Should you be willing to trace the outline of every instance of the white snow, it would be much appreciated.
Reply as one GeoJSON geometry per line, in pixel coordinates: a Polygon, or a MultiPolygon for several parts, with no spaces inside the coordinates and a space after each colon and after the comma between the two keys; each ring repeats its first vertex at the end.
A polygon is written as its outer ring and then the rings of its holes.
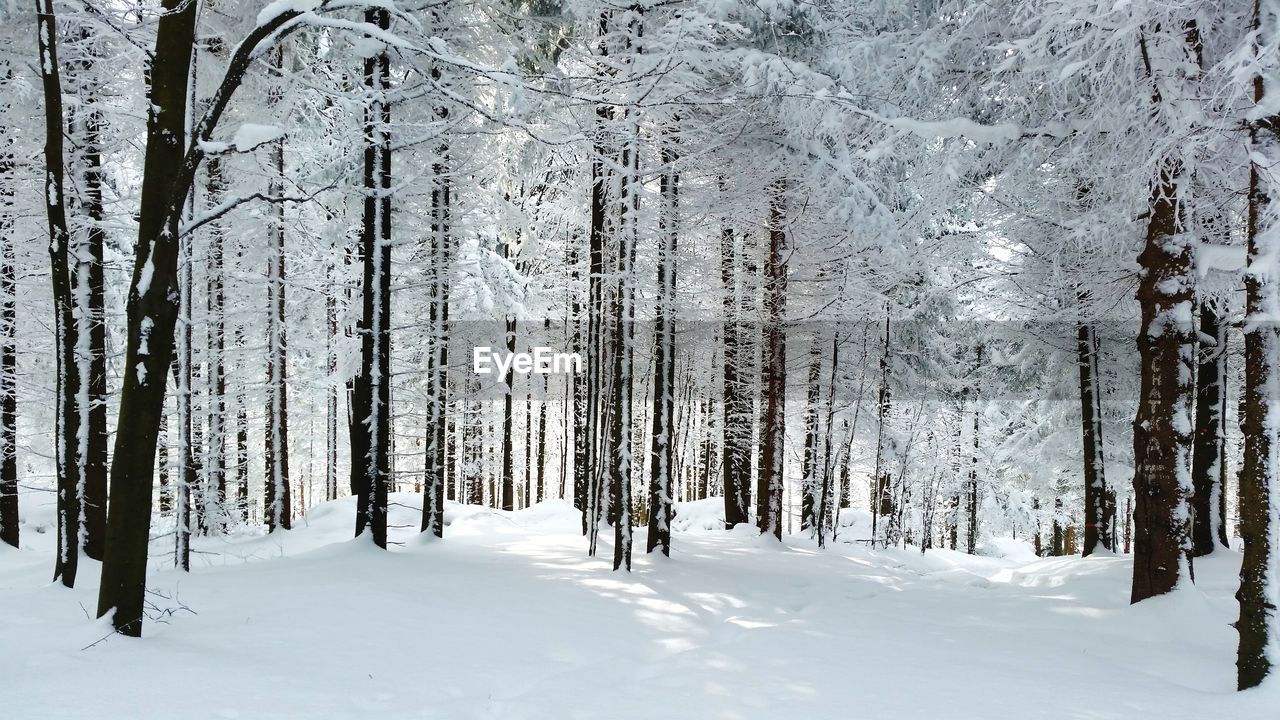
{"type": "Polygon", "coordinates": [[[166,624],[149,620],[141,640],[110,636],[108,624],[85,616],[96,605],[97,564],[84,559],[75,591],[49,583],[55,532],[51,494],[23,494],[23,550],[0,547],[0,689],[6,718],[82,717],[88,707],[99,718],[407,718],[532,720],[800,718],[1094,720],[1275,717],[1280,687],[1234,692],[1235,552],[1197,560],[1194,589],[1129,606],[1130,561],[1123,557],[1034,559],[1015,541],[998,541],[999,559],[944,551],[878,550],[843,543],[819,552],[809,540],[791,536],[781,545],[752,533],[681,529],[712,517],[717,499],[680,507],[670,560],[643,554],[644,528],[639,528],[633,574],[610,572],[611,547],[587,559],[577,512],[558,500],[513,513],[448,504],[443,542],[419,536],[418,494],[392,495],[392,552],[348,537],[354,520],[352,497],[318,506],[290,532],[196,539],[190,575],[171,569],[172,524],[153,527],[152,603],[171,612],[166,624]]]}
{"type": "Polygon", "coordinates": [[[276,126],[251,123],[245,123],[239,126],[232,139],[232,144],[238,152],[247,152],[261,145],[276,141],[285,135],[285,131],[276,126]]]}
{"type": "Polygon", "coordinates": [[[322,0],[273,0],[260,11],[256,19],[256,24],[261,27],[286,12],[304,13],[314,11],[322,5],[322,0]]]}

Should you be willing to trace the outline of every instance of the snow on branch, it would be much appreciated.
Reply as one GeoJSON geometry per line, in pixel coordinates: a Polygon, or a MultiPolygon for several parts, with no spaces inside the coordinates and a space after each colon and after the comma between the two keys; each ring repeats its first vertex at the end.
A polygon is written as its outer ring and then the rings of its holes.
{"type": "Polygon", "coordinates": [[[270,203],[283,203],[287,202],[304,203],[312,201],[321,193],[336,187],[331,184],[304,195],[289,196],[285,195],[271,195],[261,192],[256,192],[246,196],[229,196],[222,202],[194,216],[180,227],[180,236],[185,236],[225,215],[236,208],[251,201],[258,200],[270,203]]]}
{"type": "Polygon", "coordinates": [[[286,135],[285,131],[277,126],[248,123],[244,123],[237,130],[233,136],[231,142],[223,142],[203,140],[196,140],[200,150],[207,155],[224,154],[232,152],[246,153],[266,144],[280,140],[286,135]]]}

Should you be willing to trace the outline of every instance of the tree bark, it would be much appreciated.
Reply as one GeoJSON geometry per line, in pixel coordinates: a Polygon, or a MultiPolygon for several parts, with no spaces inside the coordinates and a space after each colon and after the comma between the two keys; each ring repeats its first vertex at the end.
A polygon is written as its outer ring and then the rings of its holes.
{"type": "Polygon", "coordinates": [[[1115,551],[1115,497],[1105,477],[1098,363],[1099,344],[1093,325],[1082,323],[1077,326],[1077,356],[1079,375],[1079,391],[1081,408],[1084,484],[1084,541],[1082,556],[1090,556],[1099,546],[1108,551],[1115,551]]]}
{"type": "MultiPolygon", "coordinates": [[[[1178,196],[1185,175],[1182,163],[1175,157],[1161,158],[1151,188],[1145,246],[1138,259],[1142,272],[1137,296],[1141,311],[1141,324],[1137,340],[1141,371],[1138,411],[1134,423],[1134,569],[1131,603],[1173,590],[1181,582],[1194,580],[1189,546],[1190,518],[1194,326],[1193,322],[1194,288],[1190,240],[1184,233],[1184,213],[1178,196]]],[[[1157,107],[1163,102],[1151,63],[1147,39],[1143,37],[1141,47],[1146,73],[1153,82],[1153,105],[1157,107]]]]}
{"type": "MultiPolygon", "coordinates": [[[[269,232],[271,248],[268,252],[267,303],[267,369],[264,452],[265,469],[264,486],[264,518],[269,532],[279,529],[290,530],[292,519],[291,479],[289,475],[288,456],[287,365],[285,258],[285,232],[284,203],[273,203],[269,232]]],[[[270,150],[272,169],[268,190],[269,196],[278,197],[284,193],[285,174],[284,139],[272,143],[270,150]]],[[[270,113],[279,107],[283,98],[282,80],[274,78],[268,93],[267,106],[270,113]]],[[[278,44],[271,52],[270,65],[279,73],[283,68],[283,48],[278,44]]]]}
{"type": "Polygon", "coordinates": [[[83,535],[84,555],[96,560],[103,560],[107,507],[107,474],[108,470],[106,386],[106,337],[103,258],[105,240],[101,140],[103,117],[98,101],[99,86],[92,80],[95,62],[101,51],[88,27],[81,26],[77,40],[79,58],[73,69],[78,76],[74,84],[79,107],[73,127],[79,144],[77,165],[81,167],[79,202],[87,227],[84,240],[78,243],[75,272],[76,364],[80,392],[77,403],[78,422],[84,430],[78,440],[78,458],[81,464],[83,535]]]}
{"type": "MultiPolygon", "coordinates": [[[[207,360],[209,371],[206,390],[208,435],[205,447],[206,489],[206,521],[212,531],[219,534],[225,531],[229,518],[227,510],[227,453],[226,320],[224,262],[226,228],[216,221],[209,225],[208,234],[209,244],[206,262],[206,306],[208,314],[207,347],[207,360]]],[[[210,160],[206,168],[207,188],[206,207],[215,206],[222,201],[227,189],[222,164],[217,158],[210,160]]]]}
{"type": "Polygon", "coordinates": [[[80,535],[83,457],[79,440],[81,417],[77,406],[80,399],[81,381],[75,350],[78,344],[70,263],[71,240],[66,213],[64,137],[66,125],[63,112],[62,87],[58,56],[58,30],[51,0],[37,0],[37,25],[45,114],[45,193],[55,320],[56,374],[55,443],[56,447],[57,499],[56,507],[58,526],[54,578],[67,587],[74,587],[81,547],[80,535]]]}
{"type": "Polygon", "coordinates": [[[658,295],[655,306],[654,335],[655,348],[652,369],[653,386],[651,463],[649,483],[648,534],[645,551],[650,553],[659,548],[664,556],[670,556],[671,524],[674,514],[674,489],[676,485],[672,449],[674,436],[675,328],[675,308],[678,226],[678,174],[672,165],[676,162],[676,153],[671,140],[663,140],[660,159],[664,169],[660,179],[659,193],[663,203],[659,220],[660,245],[657,266],[657,281],[658,295]]]}
{"type": "Polygon", "coordinates": [[[786,197],[786,182],[780,179],[773,186],[769,202],[769,243],[764,282],[764,363],[767,368],[763,398],[764,406],[761,440],[762,449],[757,491],[757,525],[761,534],[772,533],[779,541],[782,537],[786,370],[785,343],[785,323],[787,279],[786,197]]]}
{"type": "MultiPolygon", "coordinates": [[[[1242,690],[1260,685],[1280,658],[1280,622],[1276,614],[1280,601],[1280,580],[1277,576],[1277,554],[1280,550],[1280,523],[1276,516],[1280,501],[1275,454],[1280,443],[1280,419],[1277,415],[1280,398],[1280,321],[1274,313],[1280,298],[1280,281],[1273,261],[1278,248],[1276,225],[1270,215],[1277,190],[1276,163],[1280,158],[1280,116],[1268,115],[1250,123],[1250,177],[1247,213],[1246,319],[1244,324],[1245,386],[1240,400],[1245,459],[1239,475],[1239,529],[1244,548],[1237,598],[1239,602],[1237,670],[1238,688],[1242,690]]],[[[1280,29],[1275,26],[1278,8],[1275,0],[1255,0],[1253,22],[1256,56],[1273,43],[1280,29]]],[[[1253,79],[1255,106],[1262,106],[1268,89],[1262,73],[1253,79]]],[[[1259,58],[1259,68],[1268,66],[1259,58]]]]}
{"type": "Polygon", "coordinates": [[[802,464],[801,513],[801,529],[816,537],[820,489],[818,479],[818,440],[819,426],[818,404],[820,400],[820,382],[822,361],[821,344],[816,331],[810,345],[807,382],[806,402],[803,416],[805,437],[802,464]]]}
{"type": "MultiPolygon", "coordinates": [[[[386,549],[391,439],[390,431],[391,209],[391,182],[390,105],[387,98],[390,87],[390,67],[388,52],[383,48],[364,61],[364,81],[369,100],[366,108],[364,162],[364,199],[361,246],[363,260],[361,338],[361,369],[354,381],[351,418],[352,488],[357,494],[356,537],[368,530],[372,543],[386,549]]],[[[365,10],[365,21],[383,30],[389,29],[389,12],[381,7],[365,10]]]]}
{"type": "Polygon", "coordinates": [[[1229,547],[1226,535],[1225,450],[1225,430],[1223,421],[1226,407],[1227,351],[1227,324],[1220,315],[1219,305],[1213,299],[1203,299],[1199,307],[1200,338],[1212,338],[1213,345],[1201,348],[1195,383],[1196,423],[1192,460],[1192,492],[1191,503],[1193,511],[1191,532],[1192,554],[1197,557],[1212,553],[1218,545],[1229,547]]]}
{"type": "MultiPolygon", "coordinates": [[[[430,282],[429,321],[431,335],[427,367],[427,398],[428,408],[427,439],[424,462],[424,508],[421,531],[443,538],[445,489],[448,482],[446,457],[447,435],[449,308],[451,245],[450,209],[451,199],[451,181],[448,163],[448,146],[442,144],[436,148],[436,160],[433,164],[431,243],[432,267],[430,282]]],[[[448,117],[448,109],[441,107],[435,113],[442,121],[448,117]]],[[[439,81],[439,70],[432,72],[439,81]]]]}
{"type": "MultiPolygon", "coordinates": [[[[722,488],[725,510],[725,526],[731,528],[749,521],[751,473],[752,413],[749,383],[745,381],[741,366],[746,355],[740,348],[744,335],[739,319],[741,311],[737,277],[738,271],[734,231],[727,218],[722,218],[720,237],[720,274],[723,290],[723,317],[721,334],[723,343],[722,428],[723,435],[722,488]]],[[[718,180],[721,197],[725,194],[726,185],[724,177],[720,176],[718,180]]]]}
{"type": "Polygon", "coordinates": [[[16,339],[16,277],[14,223],[14,158],[12,146],[16,139],[10,138],[0,149],[0,542],[19,548],[20,541],[16,450],[17,446],[16,339]]]}

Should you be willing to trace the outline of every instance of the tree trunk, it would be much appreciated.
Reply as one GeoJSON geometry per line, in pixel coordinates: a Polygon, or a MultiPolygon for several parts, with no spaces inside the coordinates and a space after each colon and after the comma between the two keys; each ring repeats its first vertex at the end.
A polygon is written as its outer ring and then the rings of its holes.
{"type": "MultiPolygon", "coordinates": [[[[291,529],[292,512],[291,483],[288,465],[287,350],[285,319],[286,301],[285,268],[285,232],[284,203],[273,204],[270,228],[271,247],[268,252],[267,345],[267,371],[264,452],[265,469],[264,486],[264,518],[269,532],[278,529],[291,529]]],[[[284,143],[282,139],[273,143],[270,149],[272,172],[267,193],[275,198],[283,195],[285,179],[284,143]]],[[[284,90],[279,79],[274,79],[267,98],[268,111],[273,112],[281,104],[284,90]]],[[[283,68],[283,49],[278,44],[271,53],[270,63],[279,73],[283,68]]]]}
{"type": "Polygon", "coordinates": [[[679,176],[673,165],[676,161],[676,153],[671,140],[662,142],[661,161],[664,170],[660,178],[659,192],[663,205],[659,219],[660,248],[657,263],[657,283],[658,295],[655,305],[654,334],[655,349],[652,367],[653,388],[651,465],[649,483],[648,534],[645,552],[651,553],[659,547],[664,556],[670,556],[671,524],[674,512],[674,491],[676,480],[673,473],[672,444],[674,436],[675,328],[675,308],[678,226],[678,188],[679,176]]]}
{"type": "Polygon", "coordinates": [[[119,416],[112,460],[107,538],[98,605],[99,617],[113,610],[113,627],[124,635],[140,636],[142,628],[153,472],[158,427],[173,351],[176,316],[178,223],[190,186],[182,187],[188,87],[197,5],[176,0],[162,0],[166,12],[158,19],[151,72],[150,105],[135,265],[127,303],[128,329],[119,416]]]}
{"type": "MultiPolygon", "coordinates": [[[[516,490],[514,472],[514,424],[513,419],[514,369],[510,364],[503,378],[504,389],[502,426],[501,467],[501,509],[511,511],[516,509],[516,490]]],[[[515,352],[518,324],[515,314],[508,314],[504,319],[506,349],[509,356],[515,352]]],[[[503,243],[503,258],[508,257],[509,248],[503,243]]]]}
{"type": "Polygon", "coordinates": [[[193,443],[193,427],[196,423],[193,406],[192,290],[192,258],[191,235],[180,238],[178,265],[179,278],[178,311],[180,324],[177,330],[177,346],[172,369],[175,381],[178,466],[175,485],[176,522],[175,531],[175,566],[187,571],[190,569],[190,550],[192,495],[198,481],[193,443]]]}
{"type": "MultiPolygon", "coordinates": [[[[206,305],[208,314],[207,347],[207,411],[208,434],[205,444],[206,489],[206,521],[213,532],[220,534],[225,531],[229,518],[226,505],[227,453],[226,321],[224,263],[226,230],[219,221],[210,224],[208,233],[209,243],[206,265],[206,305]]],[[[215,206],[223,200],[227,188],[221,161],[215,158],[210,160],[207,166],[207,190],[206,207],[215,206]]]]}
{"type": "Polygon", "coordinates": [[[820,382],[822,359],[820,341],[816,331],[810,345],[806,400],[803,417],[805,438],[802,465],[801,510],[801,529],[816,537],[819,496],[820,492],[817,475],[818,457],[818,405],[820,398],[820,382]]]}
{"type": "Polygon", "coordinates": [[[62,86],[57,50],[58,32],[51,0],[37,0],[38,41],[45,107],[45,193],[55,319],[56,387],[55,429],[58,527],[54,577],[68,587],[74,587],[80,550],[80,527],[82,488],[80,473],[83,469],[80,441],[80,414],[76,406],[80,400],[81,378],[76,360],[77,330],[74,314],[74,294],[69,261],[71,240],[66,215],[64,136],[66,126],[63,113],[62,86]]]}
{"type": "Polygon", "coordinates": [[[11,147],[12,138],[6,147],[0,147],[0,542],[17,548],[20,540],[16,451],[17,444],[16,341],[16,280],[13,189],[14,158],[11,147]]]}
{"type": "Polygon", "coordinates": [[[1107,551],[1115,551],[1115,497],[1105,478],[1098,362],[1099,345],[1094,326],[1082,323],[1077,328],[1077,352],[1084,460],[1084,541],[1082,556],[1090,556],[1100,544],[1107,551]]]}
{"type": "MultiPolygon", "coordinates": [[[[613,568],[631,570],[633,532],[632,523],[632,458],[633,410],[634,274],[633,270],[637,245],[640,201],[639,148],[639,126],[633,117],[628,124],[628,141],[621,154],[623,173],[620,185],[620,217],[618,237],[616,301],[614,307],[614,335],[610,450],[615,454],[610,475],[610,509],[615,532],[613,568]]],[[[634,31],[634,21],[628,31],[634,31]]]]}
{"type": "MultiPolygon", "coordinates": [[[[1181,161],[1174,157],[1161,158],[1151,189],[1145,246],[1138,259],[1142,271],[1137,297],[1141,310],[1141,324],[1137,339],[1141,371],[1138,411],[1133,425],[1134,459],[1134,569],[1131,603],[1173,590],[1181,582],[1194,580],[1189,550],[1191,478],[1192,405],[1192,370],[1194,359],[1194,283],[1190,239],[1184,232],[1183,209],[1179,200],[1184,171],[1181,161]]],[[[1153,105],[1157,107],[1163,102],[1151,68],[1148,42],[1144,35],[1141,46],[1147,77],[1153,79],[1153,105]]],[[[1187,36],[1193,40],[1193,25],[1187,36]]]]}
{"type": "MultiPolygon", "coordinates": [[[[358,495],[355,535],[359,536],[368,530],[373,544],[386,549],[391,440],[390,425],[391,220],[391,183],[390,104],[387,98],[390,88],[390,64],[386,47],[364,60],[364,81],[368,97],[365,120],[364,175],[365,197],[363,211],[361,246],[363,260],[361,338],[361,368],[354,381],[351,418],[352,486],[358,495]]],[[[381,7],[365,10],[365,21],[383,30],[389,29],[390,13],[381,7]]]]}
{"type": "Polygon", "coordinates": [[[967,485],[967,526],[966,553],[972,555],[976,554],[979,534],[979,489],[978,478],[981,406],[977,379],[982,368],[983,347],[980,345],[976,347],[974,375],[975,379],[970,395],[973,401],[972,449],[970,470],[967,485]]]}
{"type": "Polygon", "coordinates": [[[1188,548],[1190,509],[1191,416],[1193,328],[1191,322],[1192,291],[1190,248],[1181,234],[1181,210],[1176,199],[1182,169],[1171,160],[1161,165],[1159,182],[1154,186],[1146,245],[1138,261],[1144,270],[1138,293],[1143,319],[1137,342],[1141,360],[1141,384],[1139,408],[1134,424],[1135,482],[1135,552],[1132,603],[1173,590],[1181,580],[1192,580],[1192,567],[1188,548]]]}
{"type": "Polygon", "coordinates": [[[1191,503],[1193,511],[1191,532],[1192,554],[1197,557],[1212,553],[1217,545],[1229,546],[1226,535],[1225,504],[1225,430],[1223,420],[1225,414],[1227,366],[1227,324],[1221,316],[1218,302],[1205,298],[1199,308],[1200,338],[1213,338],[1213,345],[1201,349],[1195,383],[1196,421],[1192,460],[1192,493],[1191,503]]]}
{"type": "MultiPolygon", "coordinates": [[[[608,106],[602,103],[596,106],[593,144],[592,148],[589,233],[587,330],[586,451],[585,475],[586,485],[583,525],[584,533],[588,538],[589,555],[594,556],[604,501],[601,478],[606,462],[601,451],[601,438],[603,422],[601,396],[605,388],[603,368],[605,363],[603,338],[605,317],[604,288],[606,225],[609,197],[609,174],[606,163],[610,156],[606,140],[613,114],[608,106]]],[[[603,12],[598,21],[599,53],[607,56],[607,48],[603,39],[608,32],[609,12],[603,12]]]]}
{"type": "Polygon", "coordinates": [[[78,251],[75,275],[77,328],[76,365],[81,387],[77,405],[80,425],[84,430],[78,440],[78,455],[81,463],[83,538],[85,555],[96,560],[102,560],[104,553],[107,507],[108,438],[106,396],[106,336],[103,265],[105,236],[102,191],[103,182],[100,140],[103,117],[98,105],[99,87],[91,81],[95,61],[102,52],[88,28],[82,26],[78,37],[79,55],[75,70],[79,76],[74,84],[80,102],[74,129],[80,146],[77,152],[83,172],[81,178],[80,209],[88,226],[85,238],[78,251]]]}
{"type": "Polygon", "coordinates": [[[872,489],[870,501],[872,518],[872,545],[879,543],[887,544],[887,534],[883,527],[894,513],[888,465],[891,441],[886,432],[891,410],[892,397],[890,387],[891,368],[890,363],[890,333],[891,325],[886,306],[885,329],[882,354],[879,364],[881,372],[881,383],[878,394],[877,405],[878,424],[876,450],[872,479],[872,489]]]}
{"type": "MultiPolygon", "coordinates": [[[[1276,615],[1280,602],[1280,580],[1277,576],[1277,554],[1280,550],[1280,522],[1275,518],[1280,501],[1277,479],[1276,455],[1280,434],[1280,328],[1274,311],[1280,301],[1280,282],[1274,261],[1278,246],[1272,210],[1276,163],[1280,157],[1280,116],[1269,115],[1252,122],[1250,129],[1250,179],[1247,212],[1246,321],[1244,325],[1245,381],[1240,410],[1244,440],[1244,460],[1239,476],[1239,529],[1244,548],[1237,598],[1239,602],[1237,673],[1238,689],[1260,686],[1280,656],[1280,624],[1276,615]]],[[[1259,55],[1276,40],[1276,9],[1274,1],[1255,0],[1253,22],[1257,38],[1254,52],[1259,55]]],[[[1254,105],[1262,107],[1267,90],[1265,78],[1260,74],[1254,78],[1254,105]]]]}
{"type": "Polygon", "coordinates": [[[779,179],[772,189],[769,208],[769,246],[764,279],[764,363],[767,369],[763,400],[764,406],[761,440],[762,449],[757,491],[757,526],[762,534],[771,533],[780,541],[782,535],[785,416],[786,365],[785,348],[785,319],[787,286],[786,207],[786,182],[779,179]]]}
{"type": "MultiPolygon", "coordinates": [[[[751,473],[752,413],[749,383],[745,381],[741,366],[745,357],[740,348],[744,334],[739,319],[741,310],[737,279],[738,269],[735,253],[735,236],[727,218],[722,218],[720,237],[720,275],[723,288],[723,317],[721,333],[723,345],[722,428],[723,435],[722,490],[724,499],[726,528],[731,528],[749,521],[751,473]]],[[[718,178],[720,195],[725,195],[726,186],[724,176],[718,178]]]]}
{"type": "MultiPolygon", "coordinates": [[[[430,533],[436,537],[443,537],[445,492],[448,481],[446,456],[447,436],[449,308],[451,246],[451,181],[449,173],[447,144],[436,147],[436,160],[433,164],[431,243],[432,267],[430,280],[429,321],[431,335],[427,366],[427,397],[428,409],[427,438],[424,462],[424,485],[425,491],[421,531],[430,533]]],[[[448,109],[440,108],[435,112],[442,121],[448,117],[448,109]]],[[[432,72],[439,80],[439,70],[432,72]]]]}

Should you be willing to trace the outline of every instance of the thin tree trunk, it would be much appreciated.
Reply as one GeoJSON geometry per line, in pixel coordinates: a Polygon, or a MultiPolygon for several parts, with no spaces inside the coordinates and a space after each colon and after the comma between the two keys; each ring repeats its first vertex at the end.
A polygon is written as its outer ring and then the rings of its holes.
{"type": "MultiPolygon", "coordinates": [[[[226,230],[220,222],[210,223],[208,253],[206,263],[206,303],[208,314],[207,347],[209,376],[207,382],[208,437],[205,444],[206,454],[206,521],[215,533],[224,533],[229,519],[227,508],[227,450],[226,321],[224,265],[226,230]]],[[[223,200],[226,184],[221,161],[215,158],[210,160],[207,166],[207,191],[206,206],[214,206],[223,200]]]]}
{"type": "Polygon", "coordinates": [[[1098,362],[1099,343],[1093,326],[1082,322],[1077,328],[1077,353],[1084,461],[1084,541],[1082,556],[1088,557],[1100,546],[1107,551],[1115,551],[1115,498],[1105,476],[1098,362]]]}
{"type": "Polygon", "coordinates": [[[325,454],[325,498],[328,502],[338,498],[338,433],[339,417],[338,351],[337,342],[339,332],[337,300],[339,289],[334,276],[336,271],[333,260],[331,260],[325,263],[326,273],[326,296],[325,305],[326,327],[326,427],[325,454]]]}
{"type": "MultiPolygon", "coordinates": [[[[513,417],[514,369],[510,364],[503,378],[504,389],[502,427],[501,462],[501,509],[511,511],[516,509],[516,490],[514,472],[514,426],[513,417]]],[[[506,350],[509,356],[515,352],[518,324],[515,314],[508,314],[504,321],[506,350]]],[[[503,257],[507,257],[510,248],[503,244],[503,257]]]]}
{"type": "MultiPolygon", "coordinates": [[[[741,310],[737,279],[738,267],[735,255],[735,236],[732,228],[724,217],[720,233],[720,274],[723,290],[723,318],[721,331],[723,346],[722,402],[723,462],[722,489],[725,507],[725,526],[731,528],[749,521],[751,473],[751,432],[752,412],[749,389],[740,370],[744,355],[739,347],[744,335],[739,320],[741,310]]],[[[722,175],[718,179],[720,195],[725,195],[725,179],[722,175]]]]}
{"type": "Polygon", "coordinates": [[[786,197],[786,182],[779,179],[774,185],[769,202],[769,245],[764,277],[764,344],[766,375],[763,399],[764,407],[761,435],[761,462],[757,490],[757,526],[762,534],[771,533],[780,541],[782,536],[785,417],[786,366],[785,345],[785,319],[787,286],[786,197]]]}
{"type": "Polygon", "coordinates": [[[818,507],[820,490],[817,477],[819,420],[818,405],[820,398],[820,383],[822,360],[820,340],[816,331],[810,345],[808,369],[806,400],[803,417],[805,438],[802,462],[801,511],[801,530],[809,532],[811,536],[816,538],[818,507]]]}
{"type": "MultiPolygon", "coordinates": [[[[427,367],[428,424],[424,466],[424,508],[421,531],[443,538],[445,489],[448,481],[446,455],[447,439],[449,308],[451,246],[450,206],[451,200],[451,182],[448,163],[448,145],[441,145],[436,148],[436,161],[433,166],[431,245],[432,269],[430,282],[429,319],[431,336],[427,367]]],[[[446,108],[440,108],[435,112],[442,121],[449,115],[446,108]]],[[[439,70],[433,71],[438,81],[439,70]]]]}
{"type": "Polygon", "coordinates": [[[106,337],[103,264],[105,237],[102,192],[102,159],[100,143],[103,119],[98,102],[99,87],[91,83],[95,60],[101,52],[88,28],[82,26],[79,35],[79,57],[75,70],[79,74],[74,87],[80,98],[77,127],[79,164],[82,168],[80,200],[80,209],[88,226],[85,238],[78,251],[75,275],[77,331],[76,362],[80,390],[76,409],[83,430],[78,440],[78,454],[81,464],[83,536],[84,553],[91,559],[102,560],[104,553],[107,507],[107,475],[108,469],[106,387],[106,337]]]}
{"type": "MultiPolygon", "coordinates": [[[[1280,522],[1275,518],[1280,501],[1276,455],[1280,440],[1280,324],[1274,314],[1280,299],[1280,281],[1274,263],[1277,244],[1275,223],[1271,217],[1276,163],[1280,155],[1280,116],[1272,114],[1255,120],[1250,127],[1250,179],[1247,212],[1246,318],[1244,337],[1245,386],[1240,400],[1245,457],[1239,476],[1239,529],[1244,548],[1237,598],[1239,602],[1237,672],[1238,688],[1242,690],[1260,685],[1280,658],[1280,618],[1276,617],[1280,602],[1280,580],[1277,576],[1277,555],[1280,551],[1280,522]]],[[[1275,1],[1254,0],[1255,55],[1273,45],[1277,31],[1275,1]]],[[[1262,106],[1268,90],[1264,76],[1254,76],[1254,105],[1262,106]]]]}
{"type": "Polygon", "coordinates": [[[966,553],[972,555],[976,554],[979,534],[979,490],[978,477],[981,410],[976,377],[981,373],[983,348],[980,344],[976,350],[974,374],[975,380],[971,394],[973,401],[972,450],[970,470],[967,485],[967,534],[966,553]]]}
{"type": "Polygon", "coordinates": [[[872,516],[872,543],[883,542],[886,534],[880,526],[887,524],[887,520],[893,513],[893,502],[890,486],[887,458],[891,441],[886,431],[891,409],[890,374],[890,320],[886,313],[883,352],[880,362],[881,384],[878,395],[877,409],[878,423],[876,451],[872,482],[871,504],[872,516]]]}
{"type": "Polygon", "coordinates": [[[678,226],[678,188],[679,176],[673,166],[677,159],[672,140],[662,142],[661,160],[664,170],[660,178],[660,195],[663,205],[659,220],[660,245],[657,266],[658,297],[655,306],[654,333],[655,350],[652,368],[653,388],[651,465],[649,483],[648,532],[646,552],[652,553],[658,547],[665,556],[670,556],[671,526],[674,510],[674,491],[676,480],[673,474],[672,445],[674,438],[675,326],[675,308],[678,226]]]}
{"type": "MultiPolygon", "coordinates": [[[[264,453],[265,468],[264,487],[264,518],[269,532],[278,529],[291,529],[292,515],[291,481],[288,464],[287,355],[285,316],[286,304],[284,203],[274,203],[270,229],[271,247],[268,252],[267,371],[264,453]]],[[[271,196],[283,195],[285,178],[284,139],[273,142],[270,149],[272,169],[268,192],[271,196]]],[[[279,107],[283,97],[282,80],[274,79],[267,98],[267,106],[270,112],[279,107]]],[[[283,49],[278,44],[271,53],[270,64],[278,72],[283,70],[283,49]]]]}
{"type": "Polygon", "coordinates": [[[16,425],[17,419],[16,367],[16,279],[14,223],[14,157],[10,147],[0,147],[0,542],[17,548],[20,542],[16,451],[17,443],[16,425]]]}
{"type": "Polygon", "coordinates": [[[57,24],[51,0],[36,0],[37,26],[45,110],[45,192],[55,319],[55,345],[57,349],[55,426],[58,531],[54,578],[67,587],[74,587],[81,547],[80,530],[82,487],[80,473],[83,469],[80,452],[80,416],[76,406],[80,396],[80,376],[76,362],[77,330],[74,314],[74,289],[69,262],[71,238],[67,225],[65,184],[65,163],[63,138],[66,126],[63,115],[62,86],[57,49],[58,39],[57,24]]]}
{"type": "MultiPolygon", "coordinates": [[[[604,278],[607,210],[609,202],[609,174],[606,168],[606,159],[610,154],[606,141],[613,115],[611,108],[603,103],[596,105],[591,173],[588,274],[587,341],[586,440],[587,462],[583,470],[586,476],[586,499],[584,507],[583,530],[588,539],[588,554],[593,557],[596,550],[602,506],[604,499],[601,487],[602,470],[607,463],[600,450],[603,418],[601,397],[605,388],[602,370],[604,363],[604,278]]],[[[609,12],[603,12],[598,20],[599,53],[607,56],[607,47],[603,39],[608,32],[609,12]]]]}
{"type": "Polygon", "coordinates": [[[1227,335],[1228,325],[1220,315],[1221,310],[1216,300],[1204,299],[1199,307],[1200,337],[1213,339],[1213,345],[1201,349],[1196,377],[1196,431],[1194,437],[1192,461],[1192,504],[1193,511],[1191,535],[1193,557],[1211,554],[1218,544],[1227,547],[1225,512],[1225,430],[1223,420],[1225,414],[1227,367],[1227,335]]]}
{"type": "MultiPolygon", "coordinates": [[[[355,535],[359,536],[368,530],[373,544],[386,549],[391,440],[390,426],[391,216],[391,182],[390,105],[387,98],[390,88],[390,63],[385,47],[364,60],[364,81],[369,100],[366,108],[364,162],[364,200],[361,245],[363,260],[361,339],[361,369],[354,381],[351,422],[352,486],[358,495],[355,535]]],[[[390,28],[390,13],[381,7],[365,10],[365,21],[383,30],[390,28]]]]}

